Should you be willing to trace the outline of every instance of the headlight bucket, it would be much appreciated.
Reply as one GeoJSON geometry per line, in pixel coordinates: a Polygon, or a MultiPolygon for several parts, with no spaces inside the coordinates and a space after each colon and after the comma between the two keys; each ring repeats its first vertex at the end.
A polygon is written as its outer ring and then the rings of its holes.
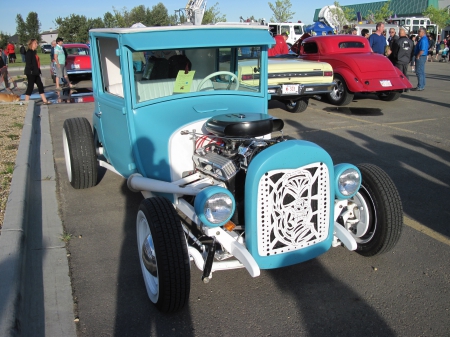
{"type": "Polygon", "coordinates": [[[341,200],[348,199],[354,196],[358,191],[360,187],[362,178],[361,174],[359,170],[356,166],[349,164],[339,164],[334,166],[334,170],[335,176],[334,175],[335,191],[335,195],[337,199],[341,200]]]}
{"type": "Polygon", "coordinates": [[[203,224],[209,227],[218,227],[227,223],[231,218],[235,210],[235,200],[232,194],[225,188],[217,186],[212,186],[201,191],[196,197],[194,203],[194,207],[197,217],[201,220],[203,224]]]}

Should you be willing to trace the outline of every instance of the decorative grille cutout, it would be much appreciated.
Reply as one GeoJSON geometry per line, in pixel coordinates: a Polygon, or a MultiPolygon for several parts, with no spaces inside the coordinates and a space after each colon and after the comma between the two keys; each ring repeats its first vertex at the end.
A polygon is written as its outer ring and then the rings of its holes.
{"type": "Polygon", "coordinates": [[[258,190],[258,253],[262,256],[281,254],[311,246],[325,240],[328,236],[330,207],[329,192],[329,172],[327,166],[322,163],[314,163],[297,169],[275,170],[265,173],[260,180],[258,190]]]}

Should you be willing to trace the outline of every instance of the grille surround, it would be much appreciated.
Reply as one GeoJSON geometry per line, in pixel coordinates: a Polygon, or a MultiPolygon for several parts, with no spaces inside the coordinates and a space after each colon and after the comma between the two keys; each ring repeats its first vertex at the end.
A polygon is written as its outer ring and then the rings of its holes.
{"type": "Polygon", "coordinates": [[[329,193],[330,189],[330,176],[328,168],[323,162],[317,162],[294,169],[271,170],[262,175],[258,185],[257,222],[257,231],[258,253],[261,256],[279,255],[309,247],[326,240],[329,233],[330,201],[329,193]]]}

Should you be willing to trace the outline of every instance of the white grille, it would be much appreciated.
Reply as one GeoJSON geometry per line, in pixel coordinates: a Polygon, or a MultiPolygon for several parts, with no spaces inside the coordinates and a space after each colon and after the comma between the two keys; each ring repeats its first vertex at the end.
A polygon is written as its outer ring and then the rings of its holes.
{"type": "Polygon", "coordinates": [[[262,256],[266,256],[290,252],[310,246],[325,240],[328,236],[330,203],[329,196],[329,174],[327,166],[322,163],[314,163],[297,169],[275,170],[267,172],[260,180],[258,190],[258,253],[262,256]]]}

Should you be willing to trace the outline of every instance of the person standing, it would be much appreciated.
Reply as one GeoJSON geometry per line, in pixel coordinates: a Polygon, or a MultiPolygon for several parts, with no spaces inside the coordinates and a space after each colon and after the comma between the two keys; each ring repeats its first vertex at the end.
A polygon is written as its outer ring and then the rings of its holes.
{"type": "Polygon", "coordinates": [[[362,29],[361,31],[361,35],[366,38],[368,39],[370,36],[369,30],[367,29],[362,29]]]}
{"type": "Polygon", "coordinates": [[[56,71],[56,81],[55,86],[56,86],[55,90],[61,90],[59,80],[60,78],[64,78],[71,89],[75,87],[70,83],[65,65],[66,61],[66,57],[65,52],[63,48],[63,38],[59,37],[56,40],[56,45],[54,49],[54,60],[56,71]]]}
{"type": "Polygon", "coordinates": [[[357,35],[358,33],[356,28],[352,28],[351,33],[351,35],[357,35]]]}
{"type": "Polygon", "coordinates": [[[383,34],[384,28],[384,23],[380,22],[376,24],[376,30],[369,38],[369,40],[370,46],[373,52],[379,54],[384,55],[387,44],[386,38],[383,34]]]}
{"type": "Polygon", "coordinates": [[[414,53],[415,57],[416,67],[416,73],[418,80],[418,84],[415,90],[420,91],[424,90],[426,82],[425,75],[425,66],[427,59],[429,46],[428,39],[426,35],[426,30],[422,26],[419,30],[419,40],[416,45],[414,53]]]}
{"type": "MultiPolygon", "coordinates": [[[[413,43],[414,45],[414,49],[417,42],[416,35],[410,35],[410,39],[413,43]]],[[[413,57],[411,61],[411,71],[414,72],[415,72],[415,57],[413,57]]]]}
{"type": "Polygon", "coordinates": [[[15,63],[16,59],[15,49],[15,45],[11,42],[9,42],[7,46],[7,48],[9,59],[9,63],[15,63]]]}
{"type": "Polygon", "coordinates": [[[427,36],[429,45],[428,53],[428,56],[430,56],[430,58],[429,60],[427,56],[428,62],[433,62],[433,54],[435,46],[436,43],[431,34],[430,34],[427,36]]]}
{"type": "Polygon", "coordinates": [[[390,28],[389,33],[389,37],[387,41],[389,46],[389,47],[386,57],[387,55],[390,60],[394,65],[394,60],[392,56],[392,48],[395,41],[398,40],[399,36],[395,34],[397,33],[396,32],[394,28],[390,28]]]}
{"type": "Polygon", "coordinates": [[[25,60],[26,50],[23,44],[21,44],[20,47],[19,51],[20,51],[22,63],[25,63],[25,60]]]}
{"type": "Polygon", "coordinates": [[[29,101],[30,96],[34,88],[34,84],[38,85],[37,86],[44,105],[48,105],[52,103],[47,100],[45,95],[44,88],[41,78],[40,59],[36,52],[38,44],[36,39],[30,39],[27,46],[28,48],[25,58],[25,66],[24,73],[27,77],[28,85],[25,94],[25,101],[29,101]]]}
{"type": "Polygon", "coordinates": [[[412,41],[407,37],[406,30],[403,28],[399,28],[399,38],[395,40],[392,46],[391,60],[396,67],[401,70],[405,77],[409,79],[407,72],[408,72],[408,67],[411,61],[414,57],[414,45],[412,41]]]}
{"type": "MultiPolygon", "coordinates": [[[[3,59],[3,57],[0,57],[0,83],[3,83],[5,87],[5,90],[10,92],[11,94],[13,93],[12,89],[8,88],[10,87],[10,80],[14,85],[14,89],[18,88],[14,81],[11,80],[9,74],[8,73],[8,68],[5,63],[3,59]]],[[[3,55],[3,52],[0,48],[0,56],[4,56],[3,55]]]]}
{"type": "Polygon", "coordinates": [[[278,55],[282,55],[290,53],[289,52],[289,48],[286,42],[288,38],[288,34],[285,32],[280,35],[275,36],[275,40],[276,42],[275,46],[269,49],[268,52],[268,56],[271,57],[278,55]]]}

